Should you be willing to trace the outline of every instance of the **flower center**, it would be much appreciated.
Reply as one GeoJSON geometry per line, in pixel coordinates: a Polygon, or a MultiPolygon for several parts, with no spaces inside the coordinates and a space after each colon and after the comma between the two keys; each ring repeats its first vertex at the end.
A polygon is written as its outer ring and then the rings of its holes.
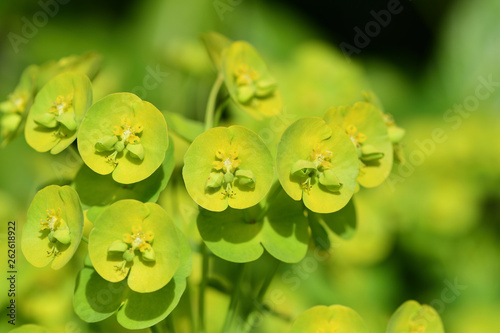
{"type": "Polygon", "coordinates": [[[51,113],[57,116],[61,116],[63,113],[67,112],[70,107],[72,104],[72,94],[69,94],[69,95],[65,97],[61,95],[59,95],[53,103],[53,106],[50,108],[49,113],[51,113]]]}
{"type": "Polygon", "coordinates": [[[47,216],[45,220],[41,219],[40,228],[41,230],[45,230],[48,229],[52,231],[53,231],[57,230],[59,226],[65,225],[64,221],[61,217],[61,209],[59,208],[58,207],[57,211],[53,209],[49,209],[45,212],[47,212],[47,216]]]}
{"type": "Polygon", "coordinates": [[[213,168],[218,171],[222,170],[225,173],[229,173],[233,174],[239,166],[241,162],[238,158],[238,151],[234,149],[228,153],[221,149],[216,151],[216,158],[222,161],[213,161],[213,168]]]}
{"type": "Polygon", "coordinates": [[[152,231],[144,232],[143,231],[141,226],[133,226],[131,234],[127,233],[123,235],[123,241],[131,246],[132,250],[140,249],[139,250],[144,253],[147,250],[151,250],[151,244],[154,238],[154,234],[152,231]]]}
{"type": "Polygon", "coordinates": [[[121,138],[121,141],[125,144],[130,143],[134,144],[140,142],[140,138],[136,134],[142,133],[143,127],[141,124],[135,124],[135,126],[131,126],[131,122],[129,118],[123,118],[120,126],[114,126],[113,132],[116,136],[121,138]]]}
{"type": "Polygon", "coordinates": [[[254,69],[250,68],[248,65],[244,64],[240,64],[235,71],[234,74],[236,78],[236,82],[238,86],[249,85],[253,84],[252,83],[260,78],[260,74],[254,69]]]}
{"type": "Polygon", "coordinates": [[[365,142],[367,138],[366,135],[359,131],[358,130],[356,126],[352,124],[351,124],[346,127],[346,132],[355,146],[358,147],[364,142],[365,142]]]}
{"type": "Polygon", "coordinates": [[[13,106],[11,111],[21,113],[24,109],[26,106],[27,99],[26,94],[27,93],[23,91],[23,92],[14,93],[9,95],[9,100],[12,105],[13,106]]]}
{"type": "Polygon", "coordinates": [[[310,155],[310,159],[315,163],[316,168],[321,168],[324,170],[328,169],[332,167],[331,161],[333,154],[332,152],[327,150],[323,151],[320,145],[321,144],[316,144],[310,155]]]}

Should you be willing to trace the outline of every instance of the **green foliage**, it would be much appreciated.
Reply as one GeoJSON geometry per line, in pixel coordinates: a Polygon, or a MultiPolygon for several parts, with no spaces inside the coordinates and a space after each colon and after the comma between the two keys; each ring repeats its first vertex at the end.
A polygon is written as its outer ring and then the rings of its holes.
{"type": "Polygon", "coordinates": [[[435,333],[444,333],[444,329],[439,315],[434,308],[427,305],[422,305],[415,301],[411,300],[402,304],[394,313],[391,318],[387,329],[387,333],[412,333],[416,332],[435,333]]]}
{"type": "Polygon", "coordinates": [[[291,333],[314,332],[332,332],[355,333],[367,333],[369,332],[359,314],[353,310],[347,307],[339,305],[334,305],[330,306],[317,306],[310,309],[300,315],[296,320],[291,330],[291,333]]]}

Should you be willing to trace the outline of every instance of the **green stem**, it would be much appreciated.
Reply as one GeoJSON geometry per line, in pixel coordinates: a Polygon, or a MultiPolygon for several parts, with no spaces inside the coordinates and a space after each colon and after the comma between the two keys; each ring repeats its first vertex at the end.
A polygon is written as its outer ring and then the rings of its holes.
{"type": "Polygon", "coordinates": [[[221,116],[223,111],[228,104],[229,102],[229,97],[227,97],[217,108],[215,112],[214,122],[214,126],[218,126],[220,121],[221,116]]]}
{"type": "Polygon", "coordinates": [[[175,329],[173,321],[171,316],[173,315],[171,314],[167,316],[165,320],[166,326],[169,333],[175,333],[175,329]]]}
{"type": "Polygon", "coordinates": [[[189,318],[190,326],[191,331],[194,331],[195,327],[194,316],[191,296],[191,291],[192,287],[190,282],[188,278],[187,280],[185,293],[184,294],[187,300],[187,306],[189,318]]]}
{"type": "Polygon", "coordinates": [[[209,95],[209,98],[207,104],[205,119],[205,130],[207,130],[212,128],[214,123],[214,115],[217,97],[219,91],[222,85],[223,81],[223,77],[220,73],[213,85],[209,95]]]}
{"type": "Polygon", "coordinates": [[[154,333],[163,333],[164,331],[160,326],[161,322],[159,323],[158,323],[150,327],[151,332],[154,333]]]}
{"type": "Polygon", "coordinates": [[[88,244],[88,238],[84,236],[82,236],[81,240],[88,244]]]}
{"type": "Polygon", "coordinates": [[[231,298],[229,306],[222,331],[224,333],[231,332],[230,328],[235,316],[239,298],[240,292],[240,288],[246,265],[242,264],[238,267],[236,281],[233,287],[231,298]]]}
{"type": "Polygon", "coordinates": [[[204,316],[205,312],[205,291],[207,283],[209,263],[208,249],[202,240],[200,247],[200,251],[202,255],[202,276],[199,288],[198,301],[198,313],[199,323],[198,332],[203,333],[205,332],[205,320],[204,316]]]}
{"type": "Polygon", "coordinates": [[[265,278],[264,282],[262,284],[258,294],[255,300],[253,309],[247,314],[245,318],[245,322],[243,326],[243,332],[246,333],[251,331],[254,325],[254,318],[253,314],[258,311],[262,308],[263,300],[268,289],[279,267],[281,262],[279,260],[276,265],[270,270],[265,278]]]}

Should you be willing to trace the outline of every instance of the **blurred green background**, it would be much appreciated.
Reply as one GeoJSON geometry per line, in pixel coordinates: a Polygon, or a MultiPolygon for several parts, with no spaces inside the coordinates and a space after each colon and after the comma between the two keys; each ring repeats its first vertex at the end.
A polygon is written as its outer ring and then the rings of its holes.
{"type": "MultiPolygon", "coordinates": [[[[362,91],[371,90],[378,95],[383,106],[408,133],[404,141],[406,165],[396,165],[388,181],[379,188],[361,191],[356,197],[358,229],[354,239],[345,241],[332,235],[333,246],[329,253],[315,254],[313,250],[301,264],[281,266],[268,295],[280,294],[279,301],[268,298],[268,305],[275,313],[262,318],[254,332],[286,332],[298,314],[315,305],[341,304],[357,310],[373,333],[383,332],[393,311],[408,298],[433,305],[441,314],[447,332],[465,333],[500,332],[500,128],[500,0],[399,1],[400,11],[356,54],[346,58],[340,47],[342,42],[354,45],[357,27],[364,31],[366,24],[375,20],[372,12],[387,9],[390,1],[325,2],[321,1],[200,1],[71,1],[51,7],[55,13],[28,38],[22,31],[43,8],[36,0],[8,0],[0,2],[0,99],[4,100],[17,84],[21,72],[27,66],[93,50],[104,54],[104,67],[94,82],[94,101],[112,92],[129,91],[152,103],[161,110],[180,113],[190,118],[202,120],[209,91],[215,75],[199,38],[200,34],[211,30],[219,32],[234,40],[247,40],[257,48],[278,80],[284,99],[286,116],[266,125],[270,132],[260,132],[271,146],[276,143],[282,130],[299,116],[322,115],[326,108],[362,100],[362,91]],[[153,72],[159,73],[154,89],[145,89],[144,79],[153,72]],[[478,89],[489,94],[486,98],[477,98],[478,89]],[[435,130],[440,131],[442,140],[432,139],[435,130]],[[13,44],[14,34],[26,38],[13,44]],[[462,286],[454,291],[449,287],[455,284],[462,286]]],[[[83,244],[78,256],[62,270],[37,269],[26,263],[18,247],[17,324],[37,323],[57,332],[100,332],[123,331],[113,317],[102,323],[88,325],[72,312],[72,294],[75,279],[86,251],[83,244]]],[[[18,240],[28,207],[37,190],[50,183],[60,183],[74,175],[80,164],[68,153],[52,156],[34,152],[21,135],[0,152],[0,204],[2,271],[7,271],[7,221],[16,219],[18,240]]],[[[183,188],[182,181],[173,180],[159,201],[175,218],[177,223],[195,243],[198,237],[194,215],[196,208],[183,188]]],[[[229,297],[212,288],[208,295],[208,329],[214,333],[222,325],[229,297]]],[[[184,298],[175,317],[179,331],[188,331],[189,324],[182,307],[189,306],[184,298]]],[[[259,133],[263,127],[242,116],[225,116],[224,120],[246,125],[259,133]]],[[[177,176],[187,143],[176,137],[177,176]]],[[[6,309],[8,284],[3,277],[0,281],[1,307],[6,309]]],[[[2,309],[1,332],[11,328],[2,309]]],[[[213,270],[231,270],[231,265],[221,263],[213,270]]],[[[190,280],[194,285],[200,277],[196,267],[190,280]]],[[[195,253],[194,268],[200,263],[195,253]]],[[[258,262],[253,267],[258,278],[258,262]]]]}

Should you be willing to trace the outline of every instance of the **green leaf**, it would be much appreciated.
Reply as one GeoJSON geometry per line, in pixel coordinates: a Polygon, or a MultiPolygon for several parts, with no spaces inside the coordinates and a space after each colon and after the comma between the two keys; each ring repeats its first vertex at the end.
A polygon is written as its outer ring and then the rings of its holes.
{"type": "Polygon", "coordinates": [[[328,332],[357,333],[369,333],[363,320],[357,312],[347,307],[339,305],[333,305],[331,306],[316,306],[311,308],[300,315],[298,317],[295,321],[290,332],[292,333],[315,332],[323,331],[328,332]]]}
{"type": "Polygon", "coordinates": [[[128,286],[136,292],[152,292],[160,289],[171,280],[179,264],[179,241],[175,227],[171,219],[159,205],[152,203],[145,204],[135,200],[121,200],[109,206],[97,217],[94,227],[89,236],[89,254],[95,269],[103,278],[111,282],[118,282],[127,278],[128,286]],[[108,256],[108,248],[115,240],[122,240],[125,234],[131,234],[134,227],[142,227],[144,232],[153,232],[154,240],[151,245],[156,253],[156,260],[153,264],[145,262],[137,249],[133,263],[125,265],[124,272],[116,269],[123,260],[121,256],[108,256]]]}
{"type": "Polygon", "coordinates": [[[363,159],[363,163],[360,168],[358,180],[361,185],[369,188],[378,186],[388,177],[391,171],[393,163],[393,148],[388,136],[387,127],[382,117],[382,113],[371,104],[366,102],[358,102],[352,106],[344,106],[337,108],[330,108],[325,114],[324,118],[327,123],[336,124],[346,130],[348,126],[354,125],[358,131],[366,135],[366,141],[361,143],[361,147],[366,146],[371,146],[370,151],[379,153],[373,157],[384,156],[381,158],[371,158],[363,159]]]}
{"type": "Polygon", "coordinates": [[[78,148],[84,162],[95,172],[104,175],[111,174],[115,181],[124,184],[132,184],[147,178],[157,170],[163,162],[169,144],[167,127],[164,116],[151,104],[130,93],[115,93],[107,96],[96,103],[89,109],[80,127],[78,134],[78,148]],[[102,138],[108,135],[113,135],[113,126],[120,126],[125,118],[129,118],[132,126],[143,125],[143,130],[139,135],[141,144],[144,150],[144,160],[139,160],[121,152],[116,155],[116,165],[108,160],[109,153],[96,151],[95,145],[102,138]]]}
{"type": "Polygon", "coordinates": [[[306,160],[299,160],[293,164],[290,171],[290,175],[294,177],[304,178],[308,177],[311,172],[317,170],[314,162],[306,160]]]}
{"type": "Polygon", "coordinates": [[[44,327],[38,325],[30,324],[25,324],[13,329],[8,332],[11,333],[51,333],[51,331],[44,327]]]}
{"type": "Polygon", "coordinates": [[[58,75],[48,82],[37,95],[28,115],[25,130],[25,137],[28,144],[34,149],[40,152],[45,152],[49,151],[53,154],[58,154],[69,146],[76,139],[77,135],[76,129],[82,120],[87,110],[92,103],[92,89],[90,81],[84,74],[68,73],[58,75]],[[68,114],[67,116],[56,116],[56,120],[65,126],[47,127],[42,126],[34,120],[40,121],[48,111],[54,109],[54,103],[60,96],[65,98],[66,102],[71,102],[71,106],[64,112],[68,114]]]}
{"type": "Polygon", "coordinates": [[[216,213],[201,209],[197,219],[197,223],[200,234],[208,248],[216,255],[225,260],[233,262],[249,262],[258,259],[264,252],[264,248],[278,260],[291,263],[300,261],[306,255],[308,240],[307,221],[302,212],[302,205],[290,199],[282,190],[273,201],[263,220],[257,220],[263,210],[258,205],[244,210],[238,210],[230,208],[220,213],[216,213]]]}
{"type": "Polygon", "coordinates": [[[35,267],[43,267],[50,264],[53,269],[58,269],[64,266],[72,257],[77,249],[82,237],[83,227],[83,214],[78,195],[74,189],[68,186],[59,187],[55,185],[51,185],[37,192],[28,210],[28,216],[27,221],[24,226],[21,241],[21,248],[26,259],[35,267]],[[60,209],[60,215],[69,230],[66,232],[57,232],[65,229],[63,228],[54,230],[58,233],[54,236],[58,241],[53,243],[49,240],[48,236],[50,229],[41,230],[41,221],[46,221],[48,214],[47,210],[56,210],[60,209]],[[47,255],[54,249],[58,251],[58,255],[47,255]]]}
{"type": "Polygon", "coordinates": [[[240,209],[248,208],[257,204],[265,197],[271,187],[274,176],[274,165],[271,153],[260,137],[252,131],[240,126],[232,126],[227,128],[219,127],[208,130],[195,139],[184,156],[183,176],[187,191],[196,203],[206,209],[213,211],[222,211],[229,207],[240,209]],[[255,188],[250,188],[234,181],[231,188],[235,193],[234,197],[224,196],[225,186],[215,189],[206,189],[207,180],[210,174],[215,171],[213,163],[220,160],[215,156],[219,150],[228,154],[235,149],[238,154],[237,158],[241,163],[238,168],[242,170],[249,170],[255,175],[255,188]]]}
{"type": "Polygon", "coordinates": [[[340,210],[334,213],[326,214],[317,214],[318,217],[329,229],[342,238],[347,240],[352,238],[354,235],[356,230],[357,222],[356,209],[355,211],[354,199],[351,199],[347,205],[340,210]]]}
{"type": "Polygon", "coordinates": [[[278,145],[276,160],[279,180],[287,194],[295,200],[302,200],[307,208],[318,213],[331,213],[339,210],[345,206],[351,198],[354,192],[359,168],[359,163],[356,150],[344,131],[339,126],[326,124],[321,118],[309,117],[299,119],[285,130],[278,145]],[[310,161],[315,149],[319,149],[322,154],[331,154],[329,171],[334,173],[343,187],[338,191],[332,192],[319,182],[316,173],[309,178],[310,183],[304,185],[304,179],[303,175],[307,175],[307,171],[303,172],[301,176],[297,176],[297,170],[301,167],[313,166],[298,161],[310,161]],[[295,170],[295,174],[290,174],[295,170]]]}
{"type": "Polygon", "coordinates": [[[387,328],[387,333],[409,333],[421,331],[427,333],[445,333],[439,314],[433,308],[427,305],[420,305],[417,301],[410,300],[402,304],[394,313],[391,318],[387,328]]]}

